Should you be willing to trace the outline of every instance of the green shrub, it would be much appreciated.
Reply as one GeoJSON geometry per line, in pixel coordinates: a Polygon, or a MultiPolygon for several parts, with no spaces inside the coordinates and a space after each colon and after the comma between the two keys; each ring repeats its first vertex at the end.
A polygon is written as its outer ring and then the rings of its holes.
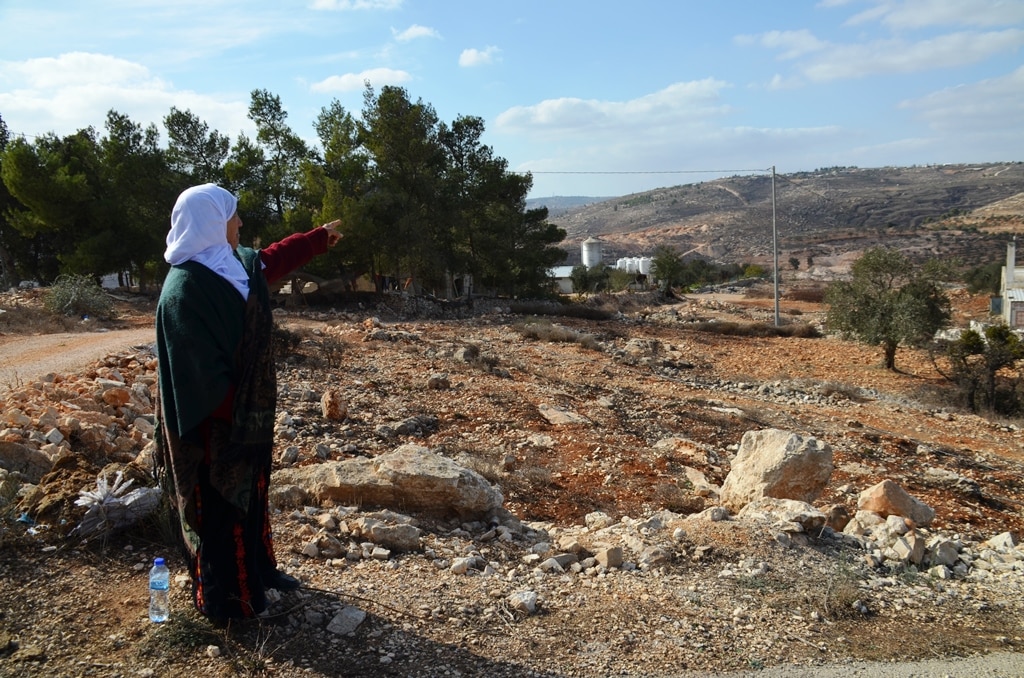
{"type": "Polygon", "coordinates": [[[275,323],[272,332],[272,341],[274,345],[274,351],[275,359],[287,361],[294,358],[304,338],[302,334],[287,327],[282,326],[275,323]]]}
{"type": "Polygon", "coordinates": [[[101,319],[110,319],[113,315],[113,302],[96,281],[87,276],[77,275],[63,275],[58,277],[44,294],[44,304],[48,311],[67,316],[89,316],[101,319]]]}

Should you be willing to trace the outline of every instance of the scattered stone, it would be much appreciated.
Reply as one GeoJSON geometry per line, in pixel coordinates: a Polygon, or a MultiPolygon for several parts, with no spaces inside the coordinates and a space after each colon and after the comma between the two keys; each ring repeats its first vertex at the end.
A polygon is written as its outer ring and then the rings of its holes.
{"type": "Polygon", "coordinates": [[[603,567],[608,568],[617,568],[622,566],[624,558],[622,547],[616,547],[603,548],[595,554],[596,561],[603,567]]]}
{"type": "Polygon", "coordinates": [[[579,414],[560,407],[548,404],[539,404],[538,409],[541,416],[553,425],[591,424],[591,420],[579,414]]]}
{"type": "Polygon", "coordinates": [[[446,390],[450,388],[450,382],[447,374],[433,374],[427,379],[426,388],[430,390],[446,390]]]}
{"type": "Polygon", "coordinates": [[[342,610],[335,615],[327,626],[327,630],[332,633],[341,636],[345,636],[354,633],[366,618],[366,613],[358,608],[351,606],[345,606],[342,610]]]}
{"type": "Polygon", "coordinates": [[[528,615],[534,614],[537,610],[538,594],[534,591],[519,591],[508,596],[507,601],[510,608],[528,615]]]}
{"type": "Polygon", "coordinates": [[[886,479],[862,492],[858,499],[858,509],[876,513],[884,518],[892,515],[899,516],[912,520],[916,525],[929,526],[936,515],[934,510],[909,494],[893,481],[886,479]]]}
{"type": "Polygon", "coordinates": [[[326,390],[321,398],[321,410],[324,417],[331,421],[342,421],[346,419],[348,415],[348,406],[339,390],[332,388],[326,390]]]}

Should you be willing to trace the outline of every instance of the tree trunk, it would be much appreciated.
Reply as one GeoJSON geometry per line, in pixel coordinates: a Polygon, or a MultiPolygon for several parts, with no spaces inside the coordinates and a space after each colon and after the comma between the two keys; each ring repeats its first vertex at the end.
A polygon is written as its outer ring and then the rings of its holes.
{"type": "Polygon", "coordinates": [[[895,370],[895,357],[898,344],[895,342],[883,342],[884,358],[884,365],[887,370],[895,370]]]}
{"type": "Polygon", "coordinates": [[[996,375],[994,370],[987,369],[984,378],[984,389],[987,402],[985,404],[986,408],[990,411],[994,412],[996,409],[996,375]]]}
{"type": "Polygon", "coordinates": [[[0,244],[0,280],[4,280],[7,284],[13,287],[18,286],[21,281],[18,277],[14,260],[3,246],[0,244]]]}

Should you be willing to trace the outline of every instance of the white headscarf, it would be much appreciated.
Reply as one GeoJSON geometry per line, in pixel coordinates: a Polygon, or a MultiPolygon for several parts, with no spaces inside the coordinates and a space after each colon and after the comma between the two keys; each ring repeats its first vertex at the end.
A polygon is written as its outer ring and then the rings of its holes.
{"type": "Polygon", "coordinates": [[[234,255],[233,249],[227,240],[227,222],[235,213],[237,206],[237,198],[225,189],[212,183],[190,187],[180,194],[173,208],[171,218],[171,229],[166,238],[165,260],[173,266],[188,261],[195,261],[209,268],[235,287],[244,299],[248,298],[248,276],[242,264],[234,255]]]}

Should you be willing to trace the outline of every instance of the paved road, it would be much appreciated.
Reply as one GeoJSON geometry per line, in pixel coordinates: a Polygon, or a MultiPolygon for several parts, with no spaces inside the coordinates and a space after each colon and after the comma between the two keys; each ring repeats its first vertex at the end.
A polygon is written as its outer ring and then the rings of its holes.
{"type": "Polygon", "coordinates": [[[50,373],[73,373],[81,371],[106,355],[138,345],[155,342],[155,332],[152,327],[101,332],[65,333],[30,336],[0,337],[0,392],[37,379],[50,373]]]}

